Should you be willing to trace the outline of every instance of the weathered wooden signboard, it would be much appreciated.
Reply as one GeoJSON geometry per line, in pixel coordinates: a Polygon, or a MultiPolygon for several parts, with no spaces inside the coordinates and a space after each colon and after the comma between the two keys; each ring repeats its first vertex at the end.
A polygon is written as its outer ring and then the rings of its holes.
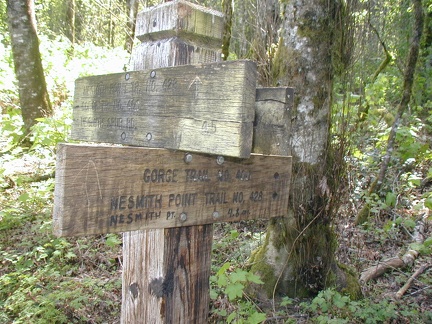
{"type": "Polygon", "coordinates": [[[63,144],[59,146],[56,170],[54,229],[56,235],[65,236],[119,232],[150,228],[165,228],[208,224],[218,222],[265,218],[272,216],[286,216],[291,165],[291,157],[254,155],[245,160],[156,149],[123,147],[63,144]]]}
{"type": "Polygon", "coordinates": [[[80,78],[76,81],[71,138],[87,141],[112,143],[148,147],[159,147],[247,158],[251,152],[255,111],[256,65],[251,61],[234,61],[222,63],[191,65],[80,78]]]}
{"type": "Polygon", "coordinates": [[[54,233],[58,236],[73,236],[114,232],[124,232],[123,240],[122,323],[206,323],[209,312],[209,282],[213,232],[212,223],[287,216],[291,165],[289,154],[290,112],[292,105],[292,88],[256,89],[256,65],[248,60],[206,64],[220,59],[220,48],[223,26],[223,14],[182,0],[174,0],[144,10],[138,15],[136,36],[143,42],[133,49],[132,60],[133,72],[82,78],[76,81],[71,138],[82,141],[129,145],[85,145],[63,144],[58,146],[53,215],[54,233]],[[268,155],[251,155],[251,151],[268,155]]]}

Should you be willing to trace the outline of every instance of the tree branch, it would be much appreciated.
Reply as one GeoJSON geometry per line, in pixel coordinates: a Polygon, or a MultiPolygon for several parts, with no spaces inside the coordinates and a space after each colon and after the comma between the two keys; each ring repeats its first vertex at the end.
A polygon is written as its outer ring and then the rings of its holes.
{"type": "Polygon", "coordinates": [[[408,280],[404,285],[402,288],[401,287],[397,293],[396,292],[395,298],[400,299],[405,293],[411,285],[414,280],[421,274],[432,266],[431,264],[426,264],[428,265],[423,265],[418,269],[415,272],[408,280]]]}

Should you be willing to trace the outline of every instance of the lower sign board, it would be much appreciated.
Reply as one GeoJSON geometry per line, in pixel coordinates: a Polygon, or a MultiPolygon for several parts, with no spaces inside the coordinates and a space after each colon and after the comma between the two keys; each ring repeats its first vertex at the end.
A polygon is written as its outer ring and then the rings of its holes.
{"type": "Polygon", "coordinates": [[[54,217],[54,231],[57,236],[68,236],[130,231],[140,229],[176,227],[282,216],[287,216],[289,186],[291,173],[291,157],[256,155],[252,155],[249,159],[227,158],[159,149],[109,146],[62,144],[58,148],[55,186],[54,217]]]}

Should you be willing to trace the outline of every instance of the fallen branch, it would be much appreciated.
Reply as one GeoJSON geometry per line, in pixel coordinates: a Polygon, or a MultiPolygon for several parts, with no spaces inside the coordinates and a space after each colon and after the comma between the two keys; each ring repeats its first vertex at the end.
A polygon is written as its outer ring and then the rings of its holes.
{"type": "MultiPolygon", "coordinates": [[[[360,277],[360,281],[365,283],[380,276],[386,272],[390,270],[402,268],[412,265],[419,254],[419,252],[413,249],[409,249],[402,257],[393,257],[385,260],[375,266],[370,267],[363,271],[360,277]]],[[[414,242],[419,244],[423,243],[424,239],[424,223],[421,219],[414,228],[414,232],[412,236],[414,242]]]]}
{"type": "Polygon", "coordinates": [[[425,271],[432,266],[432,265],[428,264],[427,265],[423,265],[418,269],[415,272],[408,280],[404,285],[403,287],[399,289],[399,291],[395,294],[395,298],[400,299],[405,293],[409,288],[414,280],[421,274],[425,271]]]}
{"type": "MultiPolygon", "coordinates": [[[[55,172],[53,172],[49,174],[39,175],[39,174],[27,177],[21,176],[20,181],[20,183],[31,183],[45,181],[49,179],[55,178],[55,172]]],[[[5,177],[6,182],[8,183],[7,186],[2,187],[0,190],[5,190],[14,188],[16,185],[15,181],[14,181],[9,177],[5,177]]]]}

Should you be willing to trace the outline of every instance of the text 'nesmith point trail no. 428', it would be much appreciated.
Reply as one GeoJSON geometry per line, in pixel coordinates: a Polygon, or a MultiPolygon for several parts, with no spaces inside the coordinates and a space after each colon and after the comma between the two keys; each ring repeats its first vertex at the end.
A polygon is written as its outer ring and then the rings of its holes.
{"type": "Polygon", "coordinates": [[[55,198],[57,202],[54,214],[54,228],[57,235],[64,236],[121,232],[147,228],[165,228],[262,218],[273,216],[284,216],[287,210],[289,182],[291,169],[291,157],[283,157],[255,155],[245,160],[155,149],[64,144],[59,146],[55,198]]]}

